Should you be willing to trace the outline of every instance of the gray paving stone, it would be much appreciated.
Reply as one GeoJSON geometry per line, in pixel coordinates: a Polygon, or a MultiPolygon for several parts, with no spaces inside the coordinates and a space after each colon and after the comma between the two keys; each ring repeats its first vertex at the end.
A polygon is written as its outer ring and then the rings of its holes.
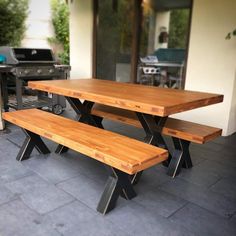
{"type": "Polygon", "coordinates": [[[58,184],[57,187],[64,190],[66,192],[67,192],[86,205],[96,211],[96,208],[103,191],[105,187],[105,183],[101,184],[99,181],[95,182],[94,180],[90,179],[86,176],[82,175],[78,175],[80,176],[74,178],[58,184]]]}
{"type": "Polygon", "coordinates": [[[235,155],[236,151],[236,145],[233,146],[235,147],[228,147],[224,146],[224,150],[223,148],[222,151],[220,151],[218,156],[217,157],[216,161],[223,164],[227,163],[225,164],[233,166],[236,168],[236,159],[235,155]]]}
{"type": "Polygon", "coordinates": [[[171,177],[166,174],[167,168],[160,164],[160,165],[155,166],[144,171],[143,172],[142,176],[137,187],[148,186],[153,186],[153,188],[154,188],[162,184],[171,180],[171,177]]]}
{"type": "Polygon", "coordinates": [[[68,166],[66,162],[58,155],[51,153],[52,154],[44,155],[40,155],[33,157],[30,159],[23,161],[23,165],[27,167],[41,176],[48,181],[52,183],[58,183],[67,179],[69,179],[78,175],[78,171],[75,167],[71,166],[68,166]]]}
{"type": "Polygon", "coordinates": [[[111,222],[118,227],[131,235],[140,236],[146,235],[151,236],[172,236],[170,235],[177,236],[182,236],[186,235],[187,236],[194,235],[192,232],[177,224],[173,223],[167,219],[158,215],[158,211],[148,209],[132,201],[128,204],[120,208],[117,208],[105,216],[106,219],[111,222]]]}
{"type": "Polygon", "coordinates": [[[119,122],[115,122],[105,119],[104,119],[102,123],[105,128],[106,129],[111,130],[115,128],[122,127],[125,125],[119,122]]]}
{"type": "Polygon", "coordinates": [[[187,201],[173,195],[165,192],[152,186],[151,187],[147,186],[140,185],[138,184],[135,189],[138,195],[133,200],[138,203],[149,209],[156,211],[160,215],[164,217],[168,217],[176,211],[181,208],[188,203],[187,202],[187,201]]]}
{"type": "Polygon", "coordinates": [[[15,200],[7,204],[1,205],[0,208],[0,235],[5,236],[33,236],[31,235],[38,236],[59,236],[60,234],[53,229],[53,228],[46,224],[42,224],[41,222],[41,218],[37,213],[30,209],[19,200],[15,200]]]}
{"type": "Polygon", "coordinates": [[[220,193],[221,194],[236,201],[236,180],[234,179],[225,178],[223,179],[222,179],[212,186],[211,186],[210,190],[214,192],[220,193]]]}
{"type": "MultiPolygon", "coordinates": [[[[222,146],[220,150],[214,150],[205,148],[204,149],[205,145],[201,145],[197,146],[196,145],[191,149],[191,153],[194,153],[194,155],[199,155],[200,157],[204,157],[204,158],[224,165],[228,165],[236,167],[236,160],[235,156],[236,148],[234,147],[222,146]]],[[[219,145],[218,143],[217,145],[219,145]]]]}
{"type": "Polygon", "coordinates": [[[19,195],[25,193],[35,191],[35,189],[41,189],[50,186],[50,183],[46,181],[37,175],[36,174],[32,174],[32,175],[25,177],[22,178],[18,180],[7,183],[5,185],[10,191],[19,195]]]}
{"type": "Polygon", "coordinates": [[[91,179],[93,179],[102,183],[104,183],[107,179],[109,174],[105,167],[102,163],[91,158],[71,150],[67,151],[69,152],[63,154],[60,156],[63,160],[63,161],[67,163],[67,165],[72,167],[73,168],[77,169],[78,173],[88,176],[91,179]]]}
{"type": "Polygon", "coordinates": [[[213,161],[207,160],[200,163],[195,167],[197,168],[201,168],[203,172],[204,171],[208,171],[216,174],[217,175],[222,176],[220,177],[236,178],[236,174],[235,167],[229,164],[224,163],[224,164],[213,161]]]}
{"type": "Polygon", "coordinates": [[[232,216],[236,210],[236,201],[233,201],[221,195],[204,188],[198,186],[194,184],[189,184],[185,181],[179,178],[171,181],[162,185],[161,188],[164,191],[166,191],[186,200],[196,204],[217,214],[227,218],[228,217],[232,216]]]}
{"type": "Polygon", "coordinates": [[[48,185],[46,186],[38,187],[34,188],[32,187],[30,191],[26,191],[21,194],[20,197],[23,202],[29,207],[37,212],[41,214],[44,214],[64,205],[69,203],[70,202],[74,201],[74,199],[72,196],[57,188],[53,185],[48,185]]]}
{"type": "Polygon", "coordinates": [[[3,184],[0,184],[0,205],[8,202],[17,198],[17,195],[12,193],[11,191],[6,188],[3,184]]]}
{"type": "Polygon", "coordinates": [[[221,150],[225,147],[221,144],[212,142],[208,142],[202,145],[201,146],[202,149],[205,149],[210,150],[216,152],[222,151],[221,150]]]}
{"type": "Polygon", "coordinates": [[[0,137],[0,162],[3,161],[5,161],[11,159],[11,160],[15,160],[16,157],[19,151],[19,147],[18,147],[6,139],[2,137],[0,137]]]}
{"type": "Polygon", "coordinates": [[[141,129],[139,129],[135,127],[127,125],[123,125],[121,126],[115,127],[109,130],[113,130],[112,131],[120,134],[123,135],[133,138],[135,138],[142,141],[144,140],[145,134],[143,130],[141,129]]]}
{"type": "Polygon", "coordinates": [[[50,224],[52,224],[55,229],[59,232],[65,236],[92,236],[96,235],[103,236],[112,236],[110,235],[119,236],[121,235],[128,236],[126,233],[118,228],[113,224],[104,218],[103,215],[97,213],[91,210],[83,204],[77,201],[72,203],[58,209],[48,214],[44,217],[44,221],[50,224]]]}
{"type": "MultiPolygon", "coordinates": [[[[210,149],[204,148],[204,145],[196,144],[192,143],[190,146],[190,154],[193,160],[195,159],[199,160],[197,159],[204,160],[212,160],[214,158],[215,160],[217,153],[215,151],[210,149]]],[[[200,162],[198,161],[195,165],[201,162],[200,160],[200,162]]]]}
{"type": "Polygon", "coordinates": [[[236,224],[236,212],[230,220],[230,221],[235,227],[236,224]]]}
{"type": "Polygon", "coordinates": [[[26,136],[25,135],[22,129],[15,129],[15,130],[11,132],[11,133],[7,135],[7,140],[8,140],[15,144],[16,146],[21,147],[24,141],[26,136]]]}
{"type": "Polygon", "coordinates": [[[2,181],[3,182],[8,182],[16,180],[21,178],[27,176],[31,175],[33,173],[31,170],[24,166],[19,162],[15,160],[11,161],[12,160],[8,160],[0,163],[0,178],[2,181]]]}
{"type": "Polygon", "coordinates": [[[188,182],[204,187],[208,188],[222,178],[220,176],[213,172],[208,171],[205,169],[199,168],[196,166],[194,166],[190,169],[182,169],[181,174],[177,177],[183,179],[188,182]]]}
{"type": "Polygon", "coordinates": [[[219,236],[225,235],[226,236],[232,236],[236,235],[236,224],[234,224],[228,220],[224,219],[223,218],[212,213],[196,205],[192,204],[188,204],[183,208],[170,217],[170,220],[187,228],[191,231],[195,233],[196,235],[219,236]]]}

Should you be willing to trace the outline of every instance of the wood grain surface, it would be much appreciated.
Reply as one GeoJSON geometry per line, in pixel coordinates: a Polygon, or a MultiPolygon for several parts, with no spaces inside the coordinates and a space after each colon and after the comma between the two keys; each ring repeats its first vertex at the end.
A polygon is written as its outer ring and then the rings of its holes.
{"type": "MultiPolygon", "coordinates": [[[[215,138],[221,135],[222,129],[217,128],[208,126],[187,121],[172,118],[168,118],[166,123],[162,131],[163,134],[183,139],[192,142],[202,144],[215,138]]],[[[92,110],[92,114],[98,116],[108,119],[120,122],[140,128],[142,128],[141,124],[138,119],[135,113],[131,111],[102,105],[100,104],[95,104],[92,110]]]]}
{"type": "Polygon", "coordinates": [[[168,152],[165,150],[121,135],[72,120],[43,111],[36,109],[29,109],[27,110],[21,110],[3,113],[3,118],[8,121],[34,133],[63,145],[106,164],[116,168],[129,174],[133,174],[166,160],[168,156],[168,152]]]}
{"type": "Polygon", "coordinates": [[[30,88],[76,98],[92,101],[98,103],[135,111],[161,116],[167,116],[176,113],[214,104],[218,103],[223,101],[223,95],[200,92],[162,88],[137,84],[121,83],[111,81],[95,79],[74,79],[72,80],[29,81],[28,85],[30,88]]]}

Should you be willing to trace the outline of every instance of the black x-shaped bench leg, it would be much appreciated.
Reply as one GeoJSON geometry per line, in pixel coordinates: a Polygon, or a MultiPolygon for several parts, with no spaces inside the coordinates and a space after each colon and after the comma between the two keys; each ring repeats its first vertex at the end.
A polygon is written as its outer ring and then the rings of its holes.
{"type": "Polygon", "coordinates": [[[193,167],[192,166],[192,163],[189,151],[189,148],[190,142],[188,141],[172,137],[174,138],[172,138],[174,145],[175,149],[173,153],[172,158],[168,167],[168,169],[167,174],[173,177],[174,177],[180,173],[182,167],[189,168],[193,167]]]}
{"type": "Polygon", "coordinates": [[[27,130],[23,129],[23,130],[26,135],[26,137],[24,142],[16,158],[16,160],[21,161],[25,160],[29,158],[34,148],[35,148],[40,152],[38,153],[46,154],[50,153],[50,151],[43,141],[40,136],[27,130]]]}
{"type": "Polygon", "coordinates": [[[131,183],[130,176],[130,175],[119,170],[114,168],[111,168],[113,173],[109,177],[106,184],[104,191],[101,197],[97,207],[97,211],[103,214],[105,214],[112,210],[115,206],[119,195],[123,195],[126,199],[130,200],[136,196],[136,192],[135,192],[131,183]]]}

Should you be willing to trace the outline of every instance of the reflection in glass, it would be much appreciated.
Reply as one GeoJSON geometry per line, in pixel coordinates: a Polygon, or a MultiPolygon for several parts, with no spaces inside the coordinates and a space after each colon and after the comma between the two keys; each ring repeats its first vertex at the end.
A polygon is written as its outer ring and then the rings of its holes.
{"type": "Polygon", "coordinates": [[[140,54],[140,57],[146,57],[151,55],[157,57],[159,63],[139,63],[138,72],[139,77],[138,80],[140,83],[164,87],[175,88],[183,88],[183,80],[186,61],[186,51],[188,42],[188,38],[191,0],[179,1],[170,0],[168,1],[160,1],[144,0],[142,3],[142,9],[143,15],[141,27],[140,54]]]}

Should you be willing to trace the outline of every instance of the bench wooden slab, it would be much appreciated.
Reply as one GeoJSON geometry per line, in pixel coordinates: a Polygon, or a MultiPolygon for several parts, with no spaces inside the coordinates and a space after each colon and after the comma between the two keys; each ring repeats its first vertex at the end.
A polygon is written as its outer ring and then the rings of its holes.
{"type": "MultiPolygon", "coordinates": [[[[168,118],[168,119],[162,131],[163,134],[168,136],[175,137],[195,143],[202,144],[215,138],[221,135],[222,129],[217,128],[191,122],[177,119],[173,118],[168,118]]],[[[121,122],[130,125],[134,126],[138,128],[142,128],[141,124],[136,115],[135,112],[107,106],[99,104],[95,104],[93,108],[91,113],[94,115],[115,121],[121,122]]]]}
{"type": "Polygon", "coordinates": [[[111,172],[112,172],[97,208],[98,211],[104,214],[114,208],[117,199],[120,193],[123,192],[126,198],[130,199],[136,196],[131,184],[130,175],[134,174],[166,160],[168,157],[168,152],[165,150],[115,133],[62,117],[43,111],[35,109],[31,109],[27,110],[21,110],[10,112],[6,112],[2,115],[4,119],[24,129],[26,133],[27,137],[18,155],[17,160],[23,160],[29,158],[34,146],[42,153],[48,153],[49,151],[41,139],[40,136],[44,137],[97,160],[111,167],[111,172]]]}

